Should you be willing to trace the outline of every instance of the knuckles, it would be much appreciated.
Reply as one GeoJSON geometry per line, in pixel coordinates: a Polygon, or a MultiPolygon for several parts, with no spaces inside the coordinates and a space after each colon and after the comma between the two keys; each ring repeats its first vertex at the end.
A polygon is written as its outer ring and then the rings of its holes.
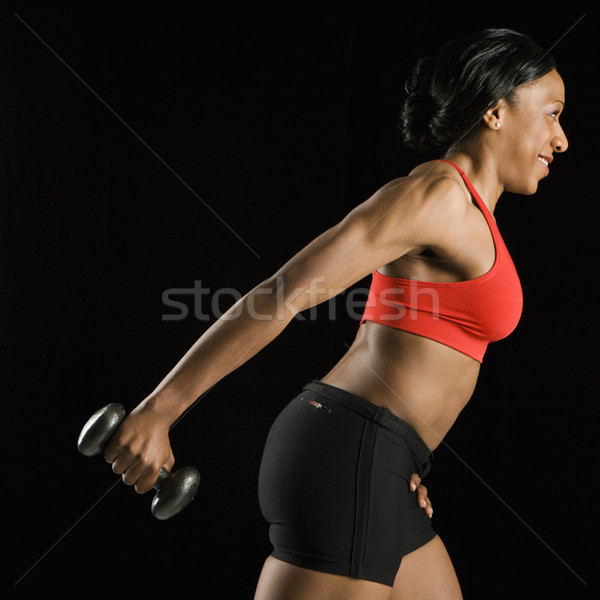
{"type": "Polygon", "coordinates": [[[152,490],[153,486],[152,484],[148,485],[148,484],[141,485],[137,483],[134,487],[136,493],[140,494],[144,494],[152,490]]]}

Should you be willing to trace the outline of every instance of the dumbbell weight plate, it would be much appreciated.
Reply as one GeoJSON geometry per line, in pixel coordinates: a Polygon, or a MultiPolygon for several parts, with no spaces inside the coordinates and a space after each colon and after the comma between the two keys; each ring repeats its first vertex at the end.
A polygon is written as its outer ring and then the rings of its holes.
{"type": "Polygon", "coordinates": [[[165,520],[170,518],[181,511],[192,501],[199,486],[200,480],[200,473],[195,467],[187,466],[179,469],[173,473],[170,473],[164,469],[161,469],[154,488],[157,492],[152,502],[151,509],[152,515],[160,520],[165,520]]]}
{"type": "Polygon", "coordinates": [[[88,457],[94,456],[101,453],[104,449],[112,436],[116,431],[125,417],[126,413],[125,407],[118,403],[112,403],[96,411],[86,423],[80,433],[77,446],[80,453],[88,457]]]}

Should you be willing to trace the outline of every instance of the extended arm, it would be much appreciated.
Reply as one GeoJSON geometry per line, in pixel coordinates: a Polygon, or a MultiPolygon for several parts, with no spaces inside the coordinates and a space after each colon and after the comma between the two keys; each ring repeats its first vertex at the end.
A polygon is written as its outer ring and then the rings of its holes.
{"type": "Polygon", "coordinates": [[[430,203],[421,201],[424,196],[413,186],[412,190],[385,189],[352,211],[340,222],[320,235],[299,252],[268,279],[258,285],[239,300],[204,333],[149,396],[133,410],[113,437],[105,452],[106,461],[113,463],[113,470],[123,475],[124,482],[135,486],[140,493],[150,490],[161,467],[171,469],[174,459],[168,440],[168,431],[171,424],[209,388],[251,358],[281,333],[297,313],[329,299],[343,291],[382,265],[395,259],[415,247],[418,241],[429,237],[432,224],[442,220],[443,215],[433,214],[430,203]]]}

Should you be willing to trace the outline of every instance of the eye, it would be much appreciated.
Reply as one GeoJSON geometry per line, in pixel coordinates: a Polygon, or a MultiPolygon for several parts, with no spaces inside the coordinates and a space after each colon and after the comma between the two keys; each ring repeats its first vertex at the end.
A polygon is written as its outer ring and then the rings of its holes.
{"type": "Polygon", "coordinates": [[[562,110],[558,109],[554,111],[552,111],[551,113],[547,113],[555,120],[558,120],[558,117],[562,110]]]}

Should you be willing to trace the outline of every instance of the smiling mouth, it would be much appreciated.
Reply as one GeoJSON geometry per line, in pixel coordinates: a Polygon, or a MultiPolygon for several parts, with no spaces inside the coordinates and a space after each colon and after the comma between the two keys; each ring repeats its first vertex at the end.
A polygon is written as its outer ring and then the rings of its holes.
{"type": "Polygon", "coordinates": [[[542,156],[538,156],[538,161],[542,164],[545,171],[546,175],[549,175],[549,163],[550,161],[544,157],[542,156]]]}

